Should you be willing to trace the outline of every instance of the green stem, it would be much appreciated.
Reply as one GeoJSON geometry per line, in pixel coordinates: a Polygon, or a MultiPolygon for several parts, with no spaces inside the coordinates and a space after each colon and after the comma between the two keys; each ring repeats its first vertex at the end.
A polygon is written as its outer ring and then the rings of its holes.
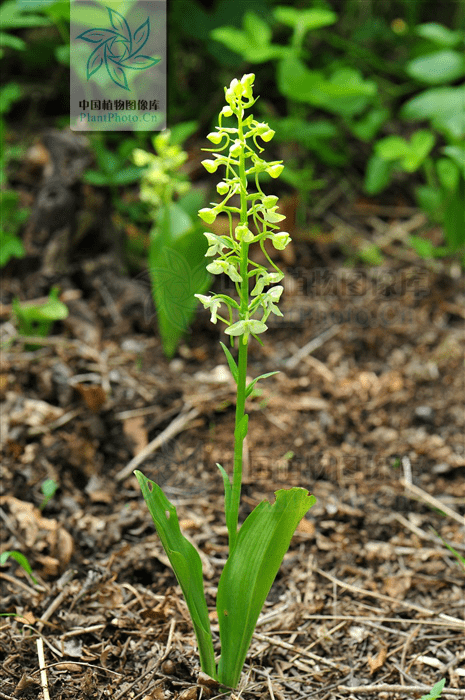
{"type": "MultiPolygon", "coordinates": [[[[242,477],[243,451],[243,443],[247,431],[243,429],[245,413],[245,400],[247,365],[247,339],[244,343],[245,335],[239,338],[237,391],[234,441],[234,464],[231,497],[231,510],[233,514],[232,522],[233,526],[229,533],[229,547],[231,555],[236,543],[238,524],[242,477]]],[[[240,274],[242,278],[240,290],[240,303],[239,318],[243,320],[247,319],[249,302],[248,261],[248,254],[249,244],[242,240],[241,247],[240,274]]],[[[241,204],[240,223],[246,225],[248,220],[247,197],[247,181],[245,171],[245,160],[244,149],[241,150],[239,171],[240,179],[240,190],[241,204]]],[[[240,103],[237,116],[238,120],[238,138],[243,141],[242,107],[240,103]]]]}

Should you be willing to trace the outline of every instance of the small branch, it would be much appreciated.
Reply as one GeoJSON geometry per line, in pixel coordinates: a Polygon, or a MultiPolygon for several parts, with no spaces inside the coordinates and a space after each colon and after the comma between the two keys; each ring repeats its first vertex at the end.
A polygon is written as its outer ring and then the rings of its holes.
{"type": "Polygon", "coordinates": [[[41,685],[43,693],[43,700],[50,700],[49,690],[48,689],[48,681],[45,660],[44,652],[43,641],[40,636],[36,641],[38,654],[40,673],[41,681],[41,685]]]}
{"type": "Polygon", "coordinates": [[[121,470],[116,475],[116,481],[120,482],[129,477],[136,468],[151,454],[176,435],[184,430],[190,421],[199,415],[199,411],[195,408],[189,411],[179,414],[166,429],[157,436],[121,470]]]}
{"type": "Polygon", "coordinates": [[[309,355],[319,348],[328,340],[337,334],[340,329],[340,325],[336,324],[325,331],[319,336],[313,339],[299,350],[285,362],[285,367],[288,369],[295,369],[302,359],[309,355]]]}
{"type": "MultiPolygon", "coordinates": [[[[348,686],[340,685],[336,687],[340,692],[351,693],[366,693],[389,692],[411,693],[418,692],[423,692],[431,689],[427,686],[422,684],[410,686],[403,685],[375,684],[376,685],[356,686],[348,686]]],[[[445,687],[442,691],[442,695],[448,693],[460,697],[465,697],[465,690],[455,689],[445,687]]]]}
{"type": "Polygon", "coordinates": [[[465,526],[465,517],[461,516],[438,499],[432,496],[425,491],[413,484],[408,482],[406,479],[401,479],[400,482],[404,487],[414,495],[427,503],[434,508],[442,511],[449,517],[453,519],[462,526],[465,526]]]}

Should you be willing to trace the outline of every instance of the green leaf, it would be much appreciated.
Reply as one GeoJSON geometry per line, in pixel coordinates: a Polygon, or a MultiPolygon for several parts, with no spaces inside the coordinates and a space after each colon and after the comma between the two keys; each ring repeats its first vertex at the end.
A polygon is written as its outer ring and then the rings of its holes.
{"type": "Polygon", "coordinates": [[[291,54],[278,63],[278,86],[281,93],[288,98],[301,102],[306,102],[334,113],[346,116],[351,116],[362,112],[376,93],[377,87],[373,81],[364,81],[360,72],[352,68],[343,68],[336,70],[328,80],[321,71],[309,70],[303,62],[295,56],[291,54]]]}
{"type": "Polygon", "coordinates": [[[300,10],[292,7],[282,6],[277,6],[273,12],[275,19],[280,22],[294,28],[305,31],[313,30],[334,24],[338,18],[337,14],[328,9],[320,8],[314,8],[307,10],[300,10]]]}
{"type": "Polygon", "coordinates": [[[274,371],[267,373],[263,374],[252,380],[249,384],[246,389],[245,396],[246,398],[250,396],[255,386],[258,381],[279,373],[279,371],[274,371]]]}
{"type": "Polygon", "coordinates": [[[248,430],[248,415],[246,414],[242,416],[242,417],[234,432],[235,442],[242,442],[245,438],[247,434],[248,430]]]}
{"type": "Polygon", "coordinates": [[[149,251],[149,270],[152,287],[152,293],[157,313],[159,330],[162,340],[164,353],[168,358],[173,356],[183,335],[187,332],[196,310],[198,302],[194,294],[205,292],[209,285],[210,277],[206,270],[205,254],[208,242],[197,227],[190,228],[182,235],[178,235],[191,220],[179,206],[173,204],[170,208],[170,230],[151,240],[149,251]]]}
{"type": "Polygon", "coordinates": [[[465,180],[461,177],[455,190],[448,192],[444,198],[444,217],[443,221],[444,231],[444,235],[449,248],[453,252],[465,244],[465,180]]]}
{"type": "Polygon", "coordinates": [[[453,114],[463,113],[465,106],[465,85],[457,87],[446,87],[430,89],[424,91],[404,104],[400,111],[400,117],[413,120],[436,119],[442,119],[453,114]]]}
{"type": "Polygon", "coordinates": [[[42,15],[38,15],[27,14],[27,5],[20,6],[17,0],[9,0],[4,3],[0,9],[0,29],[18,28],[27,27],[34,27],[50,25],[50,20],[42,15]]]}
{"type": "Polygon", "coordinates": [[[465,178],[465,144],[454,146],[445,146],[442,150],[459,168],[461,172],[463,177],[465,178]]]}
{"type": "Polygon", "coordinates": [[[357,121],[349,122],[349,127],[352,133],[359,139],[366,142],[372,141],[383,124],[388,120],[390,113],[387,108],[379,107],[375,107],[357,121]]]}
{"type": "Polygon", "coordinates": [[[410,245],[421,258],[426,259],[433,259],[435,247],[431,241],[414,235],[410,235],[408,241],[410,245]]]}
{"type": "Polygon", "coordinates": [[[453,31],[443,25],[432,22],[430,23],[420,24],[415,28],[415,32],[417,35],[429,40],[439,45],[453,47],[460,43],[464,36],[463,32],[453,31]]]}
{"type": "Polygon", "coordinates": [[[22,241],[15,235],[14,235],[0,231],[0,268],[5,266],[12,257],[20,258],[24,257],[26,253],[22,241]]]}
{"type": "Polygon", "coordinates": [[[439,181],[442,187],[447,190],[454,191],[457,189],[459,182],[460,174],[458,166],[453,161],[448,158],[441,158],[436,161],[436,169],[439,181]]]}
{"type": "Polygon", "coordinates": [[[445,685],[446,679],[442,679],[435,684],[430,692],[426,695],[422,696],[421,700],[437,700],[441,695],[443,689],[445,685]]]}
{"type": "Polygon", "coordinates": [[[406,65],[406,71],[409,76],[415,79],[431,84],[440,84],[449,83],[461,78],[465,71],[465,58],[461,52],[445,49],[415,58],[406,65]]]}
{"type": "Polygon", "coordinates": [[[122,168],[113,174],[111,178],[111,184],[118,185],[125,185],[133,183],[139,180],[141,176],[142,169],[138,167],[133,165],[122,168]]]}
{"type": "Polygon", "coordinates": [[[374,195],[379,193],[389,185],[393,168],[393,164],[375,153],[368,162],[365,175],[364,188],[367,194],[374,195]]]}
{"type": "Polygon", "coordinates": [[[438,223],[443,223],[444,217],[444,199],[442,190],[436,186],[425,185],[421,185],[415,188],[415,196],[419,207],[434,221],[438,223]]]}
{"type": "Polygon", "coordinates": [[[228,475],[222,466],[217,463],[217,466],[222,476],[224,485],[225,497],[225,516],[229,537],[229,541],[233,541],[237,526],[234,510],[231,508],[232,498],[232,486],[228,475]]]}
{"type": "Polygon", "coordinates": [[[289,490],[277,490],[274,504],[264,501],[258,505],[245,521],[239,531],[235,547],[229,557],[220,578],[217,599],[217,610],[220,629],[221,651],[218,674],[219,681],[230,687],[236,688],[258,617],[287,550],[298,523],[309,509],[317,500],[304,489],[293,488],[289,490]]]}
{"type": "Polygon", "coordinates": [[[238,377],[238,368],[236,363],[231,353],[227,347],[224,343],[220,341],[220,344],[225,354],[232,375],[237,385],[238,377]]]}
{"type": "Polygon", "coordinates": [[[32,569],[25,555],[18,551],[14,550],[10,550],[8,551],[4,551],[0,556],[0,565],[4,565],[8,558],[12,558],[28,573],[34,583],[35,584],[39,583],[33,574],[32,569]]]}
{"type": "Polygon", "coordinates": [[[406,140],[402,137],[393,135],[384,138],[377,142],[375,146],[375,151],[377,155],[387,161],[399,160],[408,154],[410,149],[406,140]]]}
{"type": "Polygon", "coordinates": [[[58,483],[53,479],[46,479],[42,484],[41,488],[44,498],[41,503],[39,507],[40,510],[43,510],[49,501],[54,495],[58,487],[58,483]]]}
{"type": "Polygon", "coordinates": [[[256,13],[249,11],[245,13],[243,20],[243,30],[228,26],[219,27],[211,31],[210,36],[217,41],[223,44],[236,53],[242,55],[244,59],[252,63],[260,63],[284,56],[290,50],[284,46],[270,44],[271,34],[271,30],[267,23],[260,18],[256,13]]]}
{"type": "Polygon", "coordinates": [[[197,131],[198,127],[198,122],[193,120],[180,123],[170,127],[171,134],[170,139],[170,144],[175,145],[182,145],[191,135],[197,131]]]}
{"type": "Polygon", "coordinates": [[[409,152],[404,157],[401,164],[404,170],[408,172],[412,172],[416,171],[433,148],[435,141],[435,136],[431,131],[425,130],[419,130],[413,134],[409,146],[409,152]]]}
{"type": "Polygon", "coordinates": [[[203,586],[202,568],[200,556],[195,548],[181,533],[176,509],[166,497],[158,485],[143,475],[140,471],[136,470],[135,474],[165,551],[184,595],[192,620],[199,648],[200,661],[202,670],[210,676],[216,679],[216,669],[213,645],[207,606],[203,586]]]}
{"type": "Polygon", "coordinates": [[[0,32],[0,57],[3,56],[4,50],[3,52],[4,47],[8,47],[12,48],[16,50],[25,50],[27,46],[26,42],[19,38],[13,35],[11,35],[5,32],[0,32]]]}
{"type": "Polygon", "coordinates": [[[438,131],[444,134],[448,141],[456,141],[465,139],[465,104],[464,106],[464,110],[456,114],[448,114],[432,119],[432,126],[438,131]]]}
{"type": "MultiPolygon", "coordinates": [[[[10,110],[13,104],[17,101],[21,99],[23,91],[18,83],[11,81],[0,88],[0,114],[7,114],[10,110]]],[[[0,44],[3,38],[0,35],[0,44]]]]}

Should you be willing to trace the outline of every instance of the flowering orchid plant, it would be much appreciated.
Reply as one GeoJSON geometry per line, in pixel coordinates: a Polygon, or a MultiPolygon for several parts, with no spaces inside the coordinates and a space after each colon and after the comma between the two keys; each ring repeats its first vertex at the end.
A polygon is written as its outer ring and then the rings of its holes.
{"type": "Polygon", "coordinates": [[[210,312],[212,323],[224,322],[233,347],[235,337],[239,338],[237,363],[228,347],[221,343],[237,388],[232,483],[224,467],[217,465],[223,477],[225,493],[225,515],[229,538],[229,555],[219,580],[216,605],[218,618],[221,654],[216,662],[208,611],[203,586],[200,556],[191,543],[181,534],[176,511],[156,483],[147,479],[139,470],[135,473],[165,550],[185,596],[196,634],[202,670],[224,686],[234,689],[238,683],[258,617],[300,520],[316,501],[303,487],[277,491],[275,503],[261,502],[238,528],[242,472],[243,443],[248,431],[248,416],[245,412],[245,403],[258,381],[277,373],[272,371],[247,382],[247,348],[251,336],[261,342],[258,336],[267,330],[266,321],[271,313],[283,316],[277,305],[284,289],[279,283],[284,275],[267,253],[264,241],[269,240],[280,251],[290,242],[289,234],[279,230],[279,222],[285,218],[278,212],[277,197],[263,193],[259,180],[260,173],[266,172],[273,178],[278,177],[283,168],[281,161],[266,162],[257,154],[264,150],[256,140],[270,141],[274,134],[267,124],[254,120],[253,115],[244,118],[244,110],[255,103],[252,90],[255,75],[247,74],[239,82],[236,78],[225,91],[227,105],[220,112],[218,129],[206,137],[220,149],[213,149],[213,158],[202,161],[207,171],[213,173],[222,165],[226,168],[225,178],[217,186],[217,191],[223,198],[222,202],[200,210],[198,215],[208,224],[212,224],[220,212],[229,216],[230,236],[204,232],[208,242],[207,257],[217,257],[206,267],[213,275],[225,273],[235,285],[239,302],[225,294],[195,295],[210,312]],[[249,246],[255,243],[259,244],[271,270],[249,259],[249,246]],[[256,192],[249,194],[247,176],[255,175],[256,192]],[[223,126],[223,119],[235,115],[237,127],[223,126]],[[227,318],[219,314],[222,304],[228,308],[227,318]],[[235,207],[231,201],[236,194],[241,205],[235,207]],[[239,224],[233,225],[233,214],[239,217],[239,224]],[[249,286],[251,279],[254,286],[249,294],[249,286]],[[256,151],[248,142],[253,141],[256,151]]]}

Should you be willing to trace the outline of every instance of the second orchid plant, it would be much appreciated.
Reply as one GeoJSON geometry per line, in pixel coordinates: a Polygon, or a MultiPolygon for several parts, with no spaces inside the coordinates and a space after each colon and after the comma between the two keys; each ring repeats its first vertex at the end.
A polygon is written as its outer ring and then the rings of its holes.
{"type": "Polygon", "coordinates": [[[247,349],[251,337],[261,342],[259,336],[267,330],[266,321],[271,313],[283,316],[277,305],[284,288],[279,284],[284,275],[266,251],[265,241],[269,240],[275,249],[283,250],[290,240],[289,234],[280,230],[279,222],[285,218],[278,211],[278,197],[262,192],[259,177],[264,172],[276,179],[284,168],[281,161],[266,162],[259,155],[264,151],[257,140],[270,141],[274,134],[267,124],[243,113],[257,101],[253,96],[254,74],[246,74],[240,81],[236,79],[225,89],[226,105],[220,112],[218,128],[206,137],[217,147],[212,150],[212,158],[203,161],[204,167],[212,174],[224,165],[225,173],[216,190],[223,198],[221,202],[200,210],[199,215],[205,223],[212,224],[220,213],[228,214],[230,229],[229,236],[204,232],[209,245],[206,256],[214,258],[206,269],[214,275],[226,274],[235,286],[238,300],[224,294],[196,295],[203,305],[211,311],[211,322],[223,321],[234,347],[234,338],[238,338],[237,361],[225,344],[221,343],[237,388],[234,440],[234,459],[232,481],[222,465],[217,465],[222,474],[225,492],[225,515],[229,538],[229,555],[219,580],[216,604],[219,627],[220,657],[216,658],[203,584],[201,559],[196,549],[181,533],[175,507],[168,500],[158,485],[136,470],[136,476],[162,542],[187,602],[197,639],[202,670],[226,687],[236,689],[258,618],[298,523],[316,500],[303,488],[277,490],[274,504],[262,501],[238,528],[242,475],[243,443],[248,431],[248,416],[245,412],[245,404],[257,381],[276,373],[264,374],[247,383],[247,349]],[[249,249],[252,244],[259,245],[270,267],[264,267],[249,258],[249,249]],[[248,193],[248,179],[254,179],[256,191],[248,193]],[[235,126],[223,125],[228,116],[235,118],[235,126]]]}

